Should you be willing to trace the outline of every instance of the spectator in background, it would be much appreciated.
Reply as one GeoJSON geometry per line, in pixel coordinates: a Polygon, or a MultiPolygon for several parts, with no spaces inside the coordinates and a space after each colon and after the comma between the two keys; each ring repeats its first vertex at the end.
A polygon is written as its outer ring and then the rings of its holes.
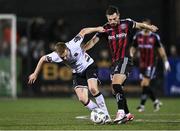
{"type": "MultiPolygon", "coordinates": [[[[1,39],[0,37],[1,41],[0,40],[1,44],[0,46],[1,50],[1,54],[5,56],[9,56],[11,51],[10,52],[11,45],[10,47],[11,41],[11,34],[12,30],[11,27],[12,29],[11,24],[11,20],[2,20],[1,23],[1,28],[0,26],[1,34],[1,39]]],[[[16,33],[16,40],[17,44],[19,42],[19,38],[20,38],[18,33],[16,33]]]]}
{"type": "Polygon", "coordinates": [[[21,61],[21,66],[19,74],[21,74],[17,77],[19,77],[19,80],[23,81],[21,82],[22,84],[22,95],[27,96],[26,92],[27,93],[30,93],[26,91],[30,89],[27,88],[26,80],[28,76],[28,66],[25,65],[28,65],[28,57],[29,59],[28,54],[29,49],[28,46],[29,42],[27,37],[26,36],[22,36],[19,42],[17,49],[17,54],[19,58],[20,55],[21,61]]]}
{"type": "Polygon", "coordinates": [[[30,26],[30,40],[38,41],[39,40],[46,40],[47,38],[46,37],[47,33],[46,35],[47,31],[46,19],[45,21],[45,19],[41,17],[37,17],[37,18],[32,19],[30,26]]]}
{"type": "Polygon", "coordinates": [[[99,56],[97,60],[97,63],[98,67],[99,67],[104,68],[102,67],[109,68],[111,64],[111,62],[110,55],[108,50],[107,49],[103,49],[99,51],[99,56]]]}
{"type": "Polygon", "coordinates": [[[47,22],[44,18],[40,17],[38,17],[33,19],[32,20],[30,26],[30,35],[29,50],[29,54],[28,54],[30,57],[33,64],[31,65],[33,69],[35,65],[35,64],[39,59],[39,58],[45,54],[45,50],[44,48],[48,39],[47,34],[48,30],[46,29],[48,29],[47,22]]]}
{"type": "Polygon", "coordinates": [[[171,57],[175,57],[176,58],[178,56],[177,49],[175,45],[171,45],[170,49],[170,53],[171,57]]]}
{"type": "Polygon", "coordinates": [[[67,41],[69,37],[70,32],[69,31],[68,25],[65,21],[64,18],[59,18],[58,20],[54,21],[50,27],[49,32],[50,32],[49,37],[50,35],[50,40],[53,41],[67,41]]]}
{"type": "MultiPolygon", "coordinates": [[[[151,80],[154,78],[155,74],[156,67],[157,61],[157,57],[158,57],[157,53],[159,53],[164,63],[165,70],[168,71],[170,70],[170,66],[168,60],[163,46],[160,40],[159,34],[151,32],[150,30],[144,29],[136,33],[135,37],[134,35],[133,43],[132,47],[130,49],[130,54],[133,58],[136,50],[136,48],[138,48],[140,57],[139,63],[140,73],[141,71],[140,76],[141,82],[140,84],[142,88],[142,92],[140,105],[137,108],[138,111],[141,112],[145,111],[145,105],[148,95],[154,104],[154,111],[159,111],[160,107],[162,104],[157,98],[151,88],[151,80]]],[[[151,25],[151,21],[148,19],[146,19],[142,22],[145,24],[151,25]]]]}

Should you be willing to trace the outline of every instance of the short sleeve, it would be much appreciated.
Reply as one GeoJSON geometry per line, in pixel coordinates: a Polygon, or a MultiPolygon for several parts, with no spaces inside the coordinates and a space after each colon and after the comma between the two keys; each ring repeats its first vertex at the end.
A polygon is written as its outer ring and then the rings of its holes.
{"type": "Polygon", "coordinates": [[[77,48],[78,47],[79,48],[84,38],[85,37],[83,37],[78,34],[79,35],[77,35],[70,41],[66,43],[66,46],[69,48],[77,48]]]}
{"type": "Polygon", "coordinates": [[[49,62],[54,62],[59,63],[63,61],[58,55],[56,52],[52,52],[52,53],[46,55],[46,61],[49,62]]]}
{"type": "Polygon", "coordinates": [[[157,48],[163,47],[162,43],[161,42],[160,36],[157,34],[155,34],[156,42],[155,43],[155,47],[159,47],[157,48]]]}
{"type": "Polygon", "coordinates": [[[134,29],[136,25],[136,22],[133,20],[129,18],[126,19],[126,20],[128,24],[128,26],[130,29],[134,29]]]}

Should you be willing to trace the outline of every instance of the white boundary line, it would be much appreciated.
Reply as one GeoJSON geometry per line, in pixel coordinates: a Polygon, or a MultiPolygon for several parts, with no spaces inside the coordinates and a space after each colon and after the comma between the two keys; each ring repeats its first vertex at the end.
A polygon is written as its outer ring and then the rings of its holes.
{"type": "Polygon", "coordinates": [[[149,119],[137,119],[133,120],[136,122],[149,123],[180,123],[180,119],[176,120],[169,120],[159,119],[155,120],[149,119]]]}
{"type": "MultiPolygon", "coordinates": [[[[132,121],[136,122],[151,123],[180,123],[180,119],[172,120],[158,119],[154,120],[150,119],[136,119],[132,121]]],[[[140,115],[155,116],[177,116],[178,115],[179,117],[180,114],[137,114],[135,115],[140,115]]],[[[74,118],[84,120],[89,120],[90,119],[89,116],[85,115],[83,116],[77,116],[74,118]]]]}
{"type": "Polygon", "coordinates": [[[136,115],[140,116],[138,115],[145,116],[180,116],[180,114],[176,113],[178,114],[172,113],[168,114],[164,114],[160,113],[162,114],[151,113],[147,113],[143,114],[145,113],[139,114],[141,113],[137,114],[136,115]]]}
{"type": "Polygon", "coordinates": [[[78,116],[74,118],[79,119],[81,119],[85,120],[86,119],[90,119],[89,116],[78,116]]]}

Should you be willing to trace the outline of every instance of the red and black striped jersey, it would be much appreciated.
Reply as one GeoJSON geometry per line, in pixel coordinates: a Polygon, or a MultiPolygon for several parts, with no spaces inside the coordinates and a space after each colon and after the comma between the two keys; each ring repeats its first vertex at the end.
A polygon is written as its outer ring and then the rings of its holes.
{"type": "Polygon", "coordinates": [[[97,33],[96,36],[99,37],[105,37],[108,41],[110,50],[112,57],[112,62],[118,61],[120,59],[125,57],[129,57],[129,49],[130,45],[129,44],[130,34],[135,26],[136,21],[135,23],[133,20],[129,19],[122,19],[124,20],[120,20],[120,21],[116,26],[112,26],[108,23],[107,23],[103,26],[105,30],[105,32],[103,33],[97,33]]]}
{"type": "Polygon", "coordinates": [[[140,59],[139,64],[140,68],[145,68],[151,66],[155,66],[157,61],[157,49],[161,47],[162,47],[162,45],[159,35],[155,33],[151,32],[145,34],[145,32],[143,31],[139,31],[141,32],[137,32],[133,39],[133,47],[138,48],[140,53],[140,59]]]}

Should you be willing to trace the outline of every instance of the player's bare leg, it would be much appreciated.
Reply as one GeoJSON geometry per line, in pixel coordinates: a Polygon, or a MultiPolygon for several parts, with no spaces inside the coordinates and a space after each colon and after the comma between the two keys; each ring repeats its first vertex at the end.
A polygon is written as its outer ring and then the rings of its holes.
{"type": "Polygon", "coordinates": [[[92,111],[94,109],[98,107],[96,104],[97,103],[95,103],[91,100],[88,98],[88,89],[84,87],[77,87],[74,89],[80,102],[87,108],[92,111]]]}

